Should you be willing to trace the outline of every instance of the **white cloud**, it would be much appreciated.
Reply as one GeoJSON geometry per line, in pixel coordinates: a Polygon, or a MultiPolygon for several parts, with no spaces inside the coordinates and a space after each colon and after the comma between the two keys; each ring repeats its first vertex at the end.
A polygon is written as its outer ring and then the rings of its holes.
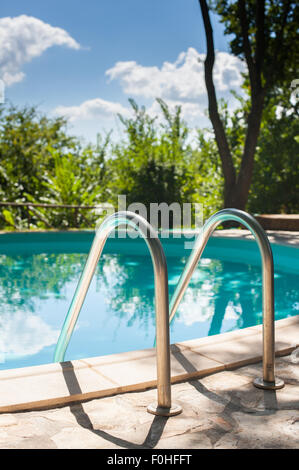
{"type": "Polygon", "coordinates": [[[213,288],[213,287],[209,282],[206,289],[197,289],[187,288],[178,310],[178,315],[175,321],[179,323],[182,323],[187,326],[190,326],[198,322],[205,322],[209,320],[213,317],[214,313],[214,308],[212,300],[209,289],[213,288]]]}
{"type": "MultiPolygon", "coordinates": [[[[187,51],[180,53],[176,61],[172,63],[168,62],[164,62],[160,68],[155,66],[151,67],[147,66],[142,66],[134,61],[122,62],[117,62],[115,66],[106,71],[106,75],[112,80],[119,80],[126,94],[136,96],[142,96],[145,98],[153,98],[160,97],[166,100],[185,102],[203,102],[206,95],[206,90],[204,78],[204,64],[205,54],[199,54],[195,49],[190,47],[187,51]]],[[[222,92],[227,92],[231,89],[236,89],[241,85],[242,81],[241,72],[244,71],[244,63],[234,56],[226,52],[217,52],[214,68],[214,80],[217,91],[222,92]]]]}
{"type": "Polygon", "coordinates": [[[59,335],[59,330],[55,330],[36,315],[31,314],[27,312],[18,311],[16,312],[1,312],[0,339],[0,357],[2,361],[6,358],[17,357],[21,357],[35,354],[42,350],[44,347],[52,345],[56,343],[59,335]]]}
{"type": "Polygon", "coordinates": [[[115,102],[107,101],[100,98],[96,98],[94,99],[88,100],[77,106],[60,106],[55,109],[54,113],[67,117],[70,121],[70,122],[78,120],[86,120],[100,118],[111,118],[119,113],[125,116],[129,116],[129,110],[123,106],[119,103],[115,102]]]}
{"type": "MultiPolygon", "coordinates": [[[[204,74],[204,66],[205,54],[198,53],[195,49],[190,47],[186,52],[181,52],[174,63],[164,62],[160,68],[156,66],[142,66],[134,61],[118,62],[105,73],[112,80],[119,80],[124,92],[129,96],[150,99],[161,98],[167,102],[171,109],[178,105],[182,107],[182,117],[192,125],[199,123],[199,119],[207,125],[208,121],[204,116],[208,105],[204,74]]],[[[231,89],[240,91],[240,86],[242,82],[242,77],[241,73],[245,71],[245,66],[243,62],[234,56],[226,52],[216,52],[216,56],[213,74],[218,98],[224,98],[228,100],[232,110],[236,102],[230,93],[231,89]]],[[[154,101],[149,110],[150,115],[159,115],[160,111],[158,103],[154,101]]]]}
{"type": "MultiPolygon", "coordinates": [[[[134,61],[124,61],[118,62],[111,68],[106,71],[109,81],[118,80],[125,95],[135,98],[138,103],[140,99],[146,100],[148,113],[161,119],[162,115],[160,107],[156,100],[157,97],[163,98],[172,111],[177,105],[182,107],[182,117],[188,122],[189,126],[199,126],[203,127],[211,125],[205,114],[208,104],[204,75],[204,64],[205,54],[199,54],[195,49],[190,47],[186,52],[181,52],[178,57],[173,63],[165,61],[161,67],[153,66],[144,66],[134,61]]],[[[226,52],[217,52],[214,68],[214,81],[218,98],[222,97],[228,100],[230,110],[234,109],[236,102],[230,93],[231,88],[240,92],[242,81],[241,73],[246,69],[244,63],[234,56],[226,52]]],[[[131,109],[115,102],[106,101],[100,98],[96,98],[84,102],[77,106],[60,106],[56,108],[55,112],[63,115],[74,121],[99,118],[110,119],[118,113],[129,117],[131,109]]]]}
{"type": "Polygon", "coordinates": [[[0,76],[4,81],[7,86],[20,81],[24,78],[24,74],[21,69],[24,64],[41,55],[44,51],[53,46],[65,46],[74,49],[79,49],[80,45],[63,29],[58,27],[54,27],[36,18],[25,15],[15,17],[8,17],[0,18],[0,76]]]}

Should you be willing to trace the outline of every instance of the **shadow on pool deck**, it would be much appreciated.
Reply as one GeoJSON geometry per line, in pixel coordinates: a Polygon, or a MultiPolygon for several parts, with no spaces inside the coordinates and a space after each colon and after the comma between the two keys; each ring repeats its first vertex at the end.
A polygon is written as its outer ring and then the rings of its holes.
{"type": "MultiPolygon", "coordinates": [[[[231,402],[227,403],[225,399],[209,390],[198,380],[193,380],[188,382],[200,393],[204,395],[208,398],[226,406],[227,410],[229,409],[232,411],[239,411],[242,409],[243,412],[251,413],[252,411],[250,408],[246,409],[239,404],[231,402]]],[[[265,409],[274,411],[277,407],[277,399],[275,390],[271,390],[267,391],[264,391],[264,399],[265,409]]],[[[176,356],[178,360],[188,373],[197,371],[192,364],[176,346],[174,346],[176,356]]],[[[260,411],[259,415],[263,415],[264,413],[260,411]]]]}
{"type": "MultiPolygon", "coordinates": [[[[265,417],[269,420],[271,415],[275,415],[280,410],[294,410],[298,405],[298,401],[296,404],[288,403],[288,406],[279,407],[277,399],[277,391],[262,391],[257,389],[251,384],[252,378],[248,378],[248,387],[242,391],[242,383],[238,390],[232,386],[228,388],[226,394],[219,394],[210,389],[199,380],[193,380],[186,382],[194,388],[201,397],[210,400],[216,407],[223,406],[222,411],[218,412],[216,422],[224,423],[224,427],[219,425],[200,431],[210,440],[212,448],[232,430],[238,428],[238,423],[234,417],[234,413],[257,417],[265,417]],[[254,406],[245,406],[244,402],[244,397],[254,393],[260,398],[259,410],[254,406]]],[[[99,429],[95,429],[88,414],[84,409],[82,403],[77,403],[69,406],[69,408],[79,426],[86,429],[105,440],[119,447],[129,449],[154,449],[159,443],[169,418],[158,416],[154,417],[146,437],[141,444],[137,444],[131,441],[117,437],[105,431],[99,429]]],[[[71,362],[61,363],[61,365],[68,389],[71,394],[79,394],[82,392],[78,382],[71,362]],[[67,369],[68,374],[64,373],[67,369]]],[[[190,362],[179,348],[173,345],[178,360],[187,372],[191,373],[195,371],[194,365],[190,362]]],[[[217,381],[217,376],[221,373],[211,374],[217,381]]],[[[187,407],[191,404],[187,402],[183,406],[187,407]]],[[[171,428],[171,420],[174,418],[170,418],[169,428],[171,428]]],[[[188,430],[187,433],[192,434],[192,430],[188,430]]],[[[265,444],[267,448],[271,444],[265,444]]],[[[256,365],[251,366],[256,369],[256,365]]],[[[234,373],[226,371],[225,373],[234,373]]],[[[239,370],[236,371],[238,375],[239,370]]]]}
{"type": "MultiPolygon", "coordinates": [[[[84,428],[89,430],[96,435],[118,446],[130,449],[151,449],[155,447],[159,441],[167,421],[169,417],[155,416],[143,444],[137,445],[131,442],[116,437],[104,431],[94,429],[93,425],[87,413],[85,412],[81,403],[70,405],[70,410],[79,425],[84,428]]],[[[71,362],[61,363],[63,374],[70,394],[81,394],[82,391],[76,377],[73,366],[71,362]],[[68,374],[64,373],[67,369],[68,374]]]]}
{"type": "MultiPolygon", "coordinates": [[[[286,387],[277,391],[265,391],[255,388],[252,383],[253,378],[261,373],[261,362],[214,373],[172,385],[173,400],[183,407],[183,414],[169,418],[149,415],[146,410],[148,404],[156,399],[157,390],[154,388],[87,400],[53,408],[0,414],[0,449],[7,449],[126,449],[220,449],[297,449],[299,440],[299,375],[298,358],[294,354],[276,358],[276,375],[286,381],[286,387]]],[[[80,382],[77,376],[78,372],[72,363],[61,363],[60,368],[62,379],[72,395],[80,397],[84,382],[80,382]]],[[[192,374],[194,366],[189,360],[188,351],[180,350],[176,352],[180,365],[192,374]]]]}

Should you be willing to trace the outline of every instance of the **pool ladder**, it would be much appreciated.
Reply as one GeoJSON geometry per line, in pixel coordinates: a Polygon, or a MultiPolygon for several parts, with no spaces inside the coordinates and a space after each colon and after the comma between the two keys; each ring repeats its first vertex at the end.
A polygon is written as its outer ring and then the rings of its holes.
{"type": "Polygon", "coordinates": [[[149,223],[142,217],[135,213],[126,211],[117,212],[107,217],[96,231],[95,237],[65,320],[57,344],[54,357],[54,362],[62,362],[91,281],[100,257],[109,234],[121,225],[129,226],[138,231],[145,240],[149,249],[153,264],[155,284],[156,338],[157,384],[157,402],[148,406],[148,412],[158,415],[171,416],[179,414],[182,410],[180,406],[171,402],[170,342],[169,335],[169,324],[173,319],[177,309],[208,240],[218,225],[225,221],[236,221],[247,227],[254,236],[258,244],[262,259],[263,287],[263,378],[255,378],[254,385],[259,388],[268,389],[277,389],[285,386],[282,380],[275,377],[274,372],[275,351],[274,324],[274,275],[272,250],[266,234],[258,222],[251,215],[236,209],[223,209],[210,217],[200,231],[196,239],[195,244],[180,278],[170,303],[170,316],[169,314],[167,265],[163,249],[157,233],[149,223]]]}
{"type": "Polygon", "coordinates": [[[168,280],[167,265],[163,248],[156,232],[150,224],[142,217],[135,213],[126,211],[120,211],[107,217],[96,231],[96,234],[67,315],[62,328],[55,351],[54,362],[62,362],[79,314],[85,298],[101,254],[109,234],[121,225],[127,225],[137,230],[145,240],[149,249],[154,267],[156,326],[156,335],[157,341],[156,350],[157,372],[157,382],[158,398],[157,403],[149,405],[148,411],[153,414],[167,416],[172,416],[178,414],[182,411],[181,407],[171,403],[170,364],[169,314],[168,280]]]}

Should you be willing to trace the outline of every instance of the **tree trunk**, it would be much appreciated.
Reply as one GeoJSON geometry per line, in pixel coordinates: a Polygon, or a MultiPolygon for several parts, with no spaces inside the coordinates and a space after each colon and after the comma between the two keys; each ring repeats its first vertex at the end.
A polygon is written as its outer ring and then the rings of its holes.
{"type": "Polygon", "coordinates": [[[236,208],[241,210],[245,210],[248,199],[249,193],[253,172],[254,160],[257,143],[259,135],[264,103],[264,90],[262,89],[259,93],[252,97],[252,105],[248,120],[248,124],[244,149],[240,170],[235,184],[231,186],[225,184],[224,207],[229,208],[236,208]]]}
{"type": "Polygon", "coordinates": [[[243,39],[243,47],[249,74],[251,90],[251,109],[248,119],[246,136],[240,169],[238,175],[236,172],[224,127],[219,114],[215,89],[213,79],[213,69],[215,57],[213,34],[212,26],[209,15],[209,9],[207,4],[207,0],[199,0],[204,24],[207,46],[207,53],[205,61],[205,81],[208,94],[209,108],[209,116],[212,123],[221,160],[224,179],[224,207],[245,210],[249,194],[253,171],[254,158],[260,129],[264,103],[265,90],[262,85],[262,67],[264,55],[264,27],[265,1],[261,0],[257,3],[256,16],[257,28],[255,57],[252,56],[252,50],[249,38],[249,28],[246,9],[246,4],[244,0],[238,0],[239,16],[243,39]]]}

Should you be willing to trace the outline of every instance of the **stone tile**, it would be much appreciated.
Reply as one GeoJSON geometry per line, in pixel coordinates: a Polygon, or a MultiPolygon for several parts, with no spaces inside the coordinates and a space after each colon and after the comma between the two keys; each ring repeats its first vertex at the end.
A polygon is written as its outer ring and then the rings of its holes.
{"type": "Polygon", "coordinates": [[[218,415],[211,418],[210,419],[213,423],[214,425],[219,427],[226,432],[228,432],[232,430],[233,428],[233,426],[231,422],[223,417],[218,415]]]}
{"type": "Polygon", "coordinates": [[[230,371],[225,371],[205,377],[200,380],[201,384],[209,389],[222,391],[229,390],[234,390],[239,389],[244,386],[252,383],[252,379],[250,377],[239,375],[238,373],[230,371]]]}
{"type": "Polygon", "coordinates": [[[237,449],[238,447],[238,435],[236,434],[230,433],[226,433],[215,443],[214,448],[217,449],[237,449]]]}
{"type": "MultiPolygon", "coordinates": [[[[30,437],[34,435],[46,435],[51,436],[63,427],[67,427],[71,422],[66,421],[59,422],[49,419],[48,415],[42,416],[34,413],[34,414],[27,415],[27,413],[22,413],[19,420],[18,426],[10,431],[11,434],[16,435],[23,437],[30,437]]],[[[79,423],[75,420],[70,424],[76,425],[79,423]]]]}
{"type": "Polygon", "coordinates": [[[191,378],[194,376],[202,376],[202,375],[223,370],[223,365],[219,362],[200,354],[196,351],[189,349],[182,349],[181,345],[177,345],[175,349],[173,348],[171,356],[171,375],[174,379],[177,376],[183,376],[188,374],[189,378],[191,378]]]}
{"type": "Polygon", "coordinates": [[[299,325],[299,315],[294,315],[296,316],[293,316],[279,320],[278,319],[275,323],[276,329],[288,327],[287,326],[299,325]]]}
{"type": "Polygon", "coordinates": [[[32,412],[32,419],[37,419],[39,416],[46,419],[50,423],[51,423],[57,427],[61,426],[66,427],[72,425],[76,425],[77,421],[74,415],[71,411],[69,406],[65,406],[65,407],[53,409],[44,410],[36,412],[32,412]]]}
{"type": "Polygon", "coordinates": [[[292,348],[294,349],[299,346],[299,323],[297,324],[298,323],[284,327],[278,328],[275,332],[275,338],[277,343],[282,343],[282,342],[286,344],[288,348],[292,348]]]}
{"type": "Polygon", "coordinates": [[[184,418],[187,416],[196,416],[197,420],[208,415],[212,413],[221,413],[225,407],[228,402],[220,396],[218,396],[210,390],[203,386],[201,380],[195,381],[195,380],[190,382],[190,390],[183,390],[181,393],[176,391],[175,397],[173,397],[173,401],[180,403],[183,409],[182,415],[178,415],[184,418]]]}
{"type": "Polygon", "coordinates": [[[8,414],[2,414],[4,415],[0,415],[0,428],[14,426],[18,424],[18,422],[14,415],[8,414]]]}
{"type": "MultiPolygon", "coordinates": [[[[53,410],[44,410],[10,414],[0,414],[0,448],[98,448],[116,449],[121,448],[171,448],[175,449],[204,448],[297,448],[299,440],[299,369],[297,363],[292,363],[292,356],[277,357],[275,363],[277,376],[281,376],[286,382],[286,387],[275,392],[257,389],[252,384],[252,378],[262,375],[262,363],[251,364],[231,370],[223,370],[196,379],[192,376],[200,369],[207,371],[216,364],[224,367],[219,361],[199,353],[199,349],[195,350],[175,344],[172,348],[173,371],[178,378],[188,373],[194,379],[172,385],[172,400],[183,407],[183,414],[167,419],[153,416],[146,412],[147,405],[157,398],[157,389],[153,389],[94,399],[88,402],[74,404],[53,410]]],[[[98,393],[101,380],[107,380],[96,370],[98,362],[88,365],[81,362],[80,367],[73,372],[71,363],[64,364],[64,376],[59,365],[60,377],[57,384],[54,380],[58,373],[54,370],[46,376],[52,386],[61,391],[61,377],[65,388],[63,392],[76,394],[80,391],[93,390],[98,393]]],[[[151,373],[155,380],[155,357],[146,351],[140,360],[132,355],[121,363],[120,371],[125,370],[125,375],[138,363],[146,368],[149,363],[153,366],[151,373]]],[[[20,378],[0,378],[0,400],[4,388],[7,394],[21,390],[23,386],[20,378]],[[6,388],[10,382],[14,384],[15,390],[6,388]]],[[[44,374],[36,374],[31,377],[22,375],[27,387],[31,386],[32,393],[36,394],[41,386],[48,393],[47,385],[40,385],[44,374]]],[[[249,336],[245,347],[252,350],[259,334],[254,333],[249,336]]],[[[112,364],[105,362],[98,367],[116,367],[117,363],[112,364]]],[[[236,343],[240,350],[242,354],[242,344],[241,340],[236,343]]],[[[206,344],[201,346],[206,350],[212,345],[206,344]]],[[[226,346],[231,346],[231,341],[221,343],[226,346]]],[[[282,341],[289,339],[283,336],[282,341]]]]}
{"type": "MultiPolygon", "coordinates": [[[[288,246],[299,246],[299,232],[297,231],[267,230],[266,232],[270,242],[273,243],[277,243],[282,244],[288,246]]],[[[254,238],[250,231],[243,229],[239,230],[231,229],[226,229],[224,230],[218,230],[214,232],[212,236],[219,237],[225,237],[243,239],[253,240],[254,238]]]]}
{"type": "Polygon", "coordinates": [[[31,438],[35,436],[40,436],[45,434],[44,430],[33,421],[27,420],[23,421],[20,421],[17,426],[14,427],[13,431],[13,435],[14,437],[27,438],[31,438]]]}
{"type": "Polygon", "coordinates": [[[147,356],[137,360],[123,361],[121,364],[117,363],[112,363],[104,365],[97,365],[92,367],[92,370],[97,371],[104,376],[110,379],[113,383],[117,383],[123,387],[121,388],[134,384],[139,384],[144,382],[150,384],[154,384],[156,377],[156,358],[152,356],[147,356]]]}
{"type": "MultiPolygon", "coordinates": [[[[298,343],[299,327],[299,315],[275,321],[275,336],[276,342],[282,342],[286,343],[287,347],[292,347],[298,343]]],[[[255,333],[262,335],[263,328],[262,324],[254,326],[250,329],[255,333]]]]}
{"type": "MultiPolygon", "coordinates": [[[[297,448],[299,440],[299,404],[298,400],[299,384],[288,384],[282,389],[275,392],[263,391],[252,386],[251,379],[261,368],[261,363],[248,365],[230,372],[226,370],[192,381],[179,383],[172,386],[172,399],[183,406],[183,414],[168,419],[151,415],[146,412],[147,404],[157,398],[155,389],[106,397],[51,410],[44,410],[0,415],[0,449],[42,448],[117,449],[151,448],[156,449],[164,448],[168,449],[215,448],[219,449],[242,448],[249,449],[262,448],[297,448]]],[[[277,372],[284,370],[286,375],[292,370],[293,379],[299,379],[299,368],[291,362],[290,356],[276,359],[277,372]]]]}
{"type": "Polygon", "coordinates": [[[82,359],[78,361],[84,365],[92,366],[93,367],[104,366],[113,364],[117,364],[125,362],[133,361],[150,357],[156,358],[156,352],[155,348],[149,348],[149,349],[130,351],[122,353],[109,355],[105,356],[86,358],[87,359],[82,359]]]}
{"type": "Polygon", "coordinates": [[[33,437],[14,440],[10,440],[0,447],[3,449],[35,449],[33,450],[42,449],[56,449],[56,447],[55,443],[51,440],[49,436],[31,436],[33,437]]]}
{"type": "Polygon", "coordinates": [[[253,379],[262,375],[263,368],[261,360],[259,362],[247,364],[232,370],[238,374],[238,376],[242,376],[247,377],[253,379]]]}
{"type": "Polygon", "coordinates": [[[242,329],[238,330],[201,338],[197,339],[189,340],[182,342],[176,343],[181,347],[186,347],[191,349],[195,349],[195,350],[204,345],[212,345],[216,348],[221,348],[221,344],[235,340],[241,340],[248,335],[252,335],[256,334],[256,327],[249,327],[242,329]]]}
{"type": "Polygon", "coordinates": [[[85,419],[89,420],[94,429],[109,431],[115,430],[123,428],[127,431],[134,428],[140,424],[145,425],[151,422],[153,416],[146,412],[147,406],[150,402],[148,399],[145,404],[147,405],[140,407],[136,398],[135,404],[118,398],[121,397],[111,397],[110,399],[106,398],[102,401],[97,401],[97,406],[92,409],[88,404],[88,403],[80,405],[76,408],[72,407],[74,413],[79,421],[83,419],[85,414],[85,419]]]}
{"type": "MultiPolygon", "coordinates": [[[[147,356],[134,360],[123,362],[119,366],[119,363],[114,363],[103,365],[92,366],[92,370],[98,371],[98,372],[113,382],[118,384],[124,389],[129,386],[135,385],[138,390],[138,384],[142,384],[155,385],[157,380],[156,361],[156,356],[147,356]]],[[[171,375],[173,380],[182,379],[187,377],[198,376],[200,372],[204,374],[223,369],[222,364],[194,352],[188,349],[182,348],[178,346],[173,346],[171,356],[171,375]]]]}
{"type": "MultiPolygon", "coordinates": [[[[51,363],[49,364],[45,364],[36,366],[32,366],[5,370],[0,370],[0,383],[3,383],[3,381],[13,379],[19,379],[28,377],[41,376],[49,375],[59,373],[62,368],[61,363],[51,363]]],[[[87,367],[83,364],[79,360],[75,360],[71,362],[63,362],[65,371],[69,368],[74,369],[79,369],[87,367]]]]}
{"type": "Polygon", "coordinates": [[[299,386],[296,386],[287,384],[283,389],[279,390],[279,394],[277,390],[277,400],[279,408],[283,409],[284,408],[290,408],[294,410],[299,410],[299,386]]]}
{"type": "Polygon", "coordinates": [[[242,447],[253,448],[297,448],[298,444],[298,435],[292,424],[297,421],[293,411],[287,410],[289,411],[277,411],[274,413],[255,415],[247,414],[240,412],[234,413],[233,415],[238,425],[238,448],[242,447]]]}
{"type": "MultiPolygon", "coordinates": [[[[67,427],[63,429],[58,433],[50,438],[58,449],[117,449],[124,448],[111,441],[110,442],[107,435],[107,440],[100,435],[92,431],[82,428],[67,427]]],[[[105,436],[104,432],[102,435],[105,436]]]]}
{"type": "Polygon", "coordinates": [[[70,368],[63,373],[59,372],[50,374],[18,377],[10,380],[0,380],[0,412],[18,409],[26,409],[38,406],[47,406],[60,403],[67,400],[70,396],[79,396],[83,394],[95,392],[102,389],[111,389],[114,385],[108,380],[96,374],[89,368],[81,368],[75,371],[70,368]]]}
{"type": "Polygon", "coordinates": [[[155,447],[155,449],[193,449],[191,448],[198,449],[209,449],[213,447],[210,440],[206,434],[204,430],[200,431],[187,433],[176,436],[175,437],[163,438],[159,441],[155,447]]]}
{"type": "Polygon", "coordinates": [[[104,389],[110,389],[114,387],[114,383],[108,379],[95,373],[91,368],[81,368],[83,369],[68,370],[63,374],[63,378],[67,386],[69,394],[87,394],[87,393],[104,389]]]}
{"type": "Polygon", "coordinates": [[[224,342],[219,345],[204,345],[195,349],[196,352],[225,365],[241,365],[246,361],[260,358],[262,354],[262,343],[260,335],[252,335],[242,339],[242,341],[237,340],[233,341],[224,342]]]}
{"type": "Polygon", "coordinates": [[[193,410],[192,414],[187,412],[187,405],[184,409],[184,416],[182,412],[182,414],[175,416],[172,420],[168,419],[162,432],[161,439],[169,437],[176,437],[183,434],[196,431],[201,430],[211,426],[209,420],[204,413],[198,415],[193,410]]]}
{"type": "Polygon", "coordinates": [[[280,362],[278,363],[276,360],[275,375],[278,377],[284,380],[285,384],[285,386],[290,385],[295,385],[299,386],[298,368],[298,364],[291,365],[280,362]]]}
{"type": "Polygon", "coordinates": [[[9,436],[7,432],[2,430],[1,428],[0,430],[0,448],[4,448],[3,447],[1,444],[1,441],[3,444],[3,441],[6,441],[8,437],[9,436]]]}
{"type": "MultiPolygon", "coordinates": [[[[251,334],[253,335],[248,335],[241,340],[237,340],[224,342],[218,345],[203,345],[193,350],[198,353],[223,364],[227,367],[239,367],[245,364],[261,360],[262,356],[262,336],[258,334],[251,334]]],[[[276,341],[276,350],[281,350],[289,347],[289,344],[282,341],[276,341]]]]}

